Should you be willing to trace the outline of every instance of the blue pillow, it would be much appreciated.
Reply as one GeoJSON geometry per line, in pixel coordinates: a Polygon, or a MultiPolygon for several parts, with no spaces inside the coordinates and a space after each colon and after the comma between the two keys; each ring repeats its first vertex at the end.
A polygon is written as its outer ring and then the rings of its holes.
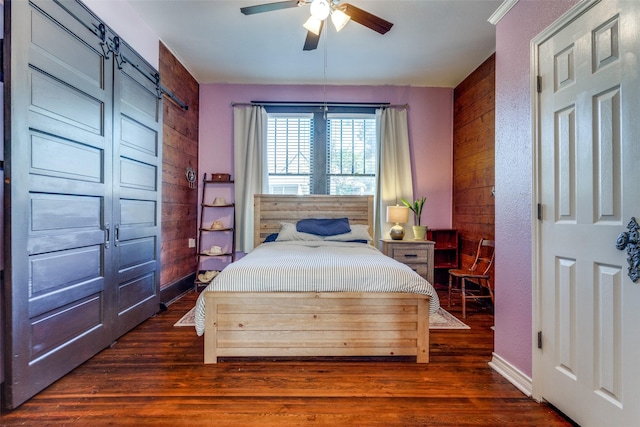
{"type": "Polygon", "coordinates": [[[265,238],[264,243],[271,242],[277,241],[276,240],[278,236],[278,233],[271,233],[265,238]]]}
{"type": "Polygon", "coordinates": [[[317,219],[314,218],[310,219],[299,220],[296,225],[296,231],[322,236],[330,236],[348,233],[351,231],[349,224],[348,218],[322,219],[317,219]]]}

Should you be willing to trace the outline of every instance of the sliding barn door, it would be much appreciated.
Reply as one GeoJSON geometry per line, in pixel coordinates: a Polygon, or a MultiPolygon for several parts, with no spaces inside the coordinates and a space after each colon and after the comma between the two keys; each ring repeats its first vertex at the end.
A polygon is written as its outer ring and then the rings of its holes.
{"type": "MultiPolygon", "coordinates": [[[[10,86],[10,111],[8,115],[10,142],[6,149],[5,214],[10,246],[6,247],[5,295],[11,320],[7,340],[8,377],[5,382],[5,406],[15,407],[111,343],[112,338],[114,289],[107,285],[112,281],[109,249],[106,244],[107,220],[111,215],[112,124],[108,113],[112,110],[112,71],[100,45],[100,40],[91,30],[51,1],[7,1],[4,8],[10,8],[10,29],[11,67],[6,84],[10,86]]],[[[73,11],[96,28],[100,25],[80,7],[73,11]]]]}
{"type": "Polygon", "coordinates": [[[5,231],[11,242],[5,249],[5,311],[10,317],[5,358],[8,362],[3,397],[5,407],[15,407],[106,347],[123,334],[155,313],[159,306],[159,258],[160,250],[161,116],[158,73],[145,62],[80,3],[74,0],[22,0],[5,3],[9,16],[5,41],[10,49],[10,69],[5,78],[10,88],[6,101],[12,107],[6,116],[5,231]]]}
{"type": "Polygon", "coordinates": [[[143,62],[128,46],[121,44],[115,64],[114,99],[114,185],[113,189],[114,229],[114,261],[117,266],[117,337],[157,312],[160,301],[160,231],[161,199],[160,195],[162,159],[161,152],[161,99],[157,90],[159,78],[151,67],[143,62]]]}

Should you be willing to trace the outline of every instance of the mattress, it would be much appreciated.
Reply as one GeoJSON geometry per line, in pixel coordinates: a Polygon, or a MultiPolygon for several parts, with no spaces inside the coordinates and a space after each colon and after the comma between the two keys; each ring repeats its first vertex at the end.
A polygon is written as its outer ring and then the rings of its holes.
{"type": "Polygon", "coordinates": [[[422,294],[430,296],[430,313],[434,313],[439,307],[439,299],[433,286],[407,266],[383,254],[376,248],[370,245],[361,243],[318,241],[289,241],[264,243],[239,260],[229,265],[217,275],[198,298],[195,313],[195,327],[198,335],[203,335],[205,327],[205,308],[204,291],[244,292],[397,292],[422,294]]]}

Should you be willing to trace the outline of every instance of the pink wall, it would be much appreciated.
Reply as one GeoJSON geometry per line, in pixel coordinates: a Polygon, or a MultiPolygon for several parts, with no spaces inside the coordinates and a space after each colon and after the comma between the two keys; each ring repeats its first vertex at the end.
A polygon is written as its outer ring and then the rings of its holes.
{"type": "Polygon", "coordinates": [[[496,272],[495,353],[528,376],[532,374],[532,268],[531,239],[532,203],[532,151],[531,128],[530,65],[530,42],[534,37],[577,2],[577,0],[520,0],[497,25],[496,36],[496,86],[495,169],[496,191],[495,221],[496,251],[496,272]]]}
{"type": "MultiPolygon", "coordinates": [[[[428,197],[424,217],[426,224],[433,228],[451,227],[452,193],[452,136],[453,92],[452,88],[433,88],[398,86],[328,86],[326,100],[333,102],[364,102],[400,104],[409,104],[408,119],[415,195],[428,197]]],[[[321,102],[325,99],[322,86],[239,85],[217,84],[200,85],[199,182],[203,173],[226,172],[233,174],[233,148],[232,103],[244,103],[258,101],[321,102]]]]}

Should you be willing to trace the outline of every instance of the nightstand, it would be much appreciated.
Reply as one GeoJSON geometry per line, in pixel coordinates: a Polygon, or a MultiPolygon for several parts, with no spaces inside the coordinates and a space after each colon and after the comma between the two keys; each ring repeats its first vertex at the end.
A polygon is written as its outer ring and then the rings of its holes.
{"type": "Polygon", "coordinates": [[[386,255],[402,263],[407,265],[432,284],[434,277],[434,242],[426,240],[402,240],[382,239],[382,252],[386,255]]]}

